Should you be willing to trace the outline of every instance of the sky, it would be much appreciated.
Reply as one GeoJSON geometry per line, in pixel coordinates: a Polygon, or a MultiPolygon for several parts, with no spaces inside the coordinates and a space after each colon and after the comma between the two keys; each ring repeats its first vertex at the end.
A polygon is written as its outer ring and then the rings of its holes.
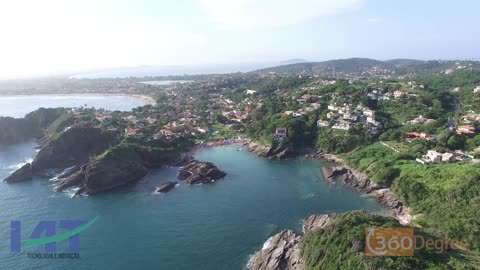
{"type": "Polygon", "coordinates": [[[396,1],[374,0],[196,0],[41,0],[0,0],[0,78],[13,78],[64,73],[95,69],[149,65],[202,65],[238,63],[276,63],[293,58],[301,58],[312,61],[357,57],[365,57],[383,60],[396,58],[435,59],[463,59],[480,58],[480,21],[477,14],[480,9],[480,0],[408,0],[396,1]]]}

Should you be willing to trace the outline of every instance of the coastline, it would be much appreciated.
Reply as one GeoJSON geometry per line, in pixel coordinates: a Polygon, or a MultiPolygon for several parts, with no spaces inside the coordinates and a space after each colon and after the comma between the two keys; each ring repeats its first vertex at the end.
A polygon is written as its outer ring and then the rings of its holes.
{"type": "Polygon", "coordinates": [[[83,92],[81,93],[61,93],[57,94],[53,93],[47,93],[41,94],[43,93],[35,94],[21,94],[9,95],[11,94],[4,95],[0,94],[0,98],[12,98],[16,97],[35,96],[61,96],[63,97],[76,96],[120,96],[129,97],[134,99],[141,100],[145,105],[149,105],[154,106],[157,104],[154,98],[146,95],[129,94],[117,93],[87,93],[83,92]]]}
{"type": "MultiPolygon", "coordinates": [[[[408,225],[415,220],[415,216],[412,215],[412,209],[404,205],[393,191],[389,188],[379,185],[372,181],[370,179],[367,175],[352,168],[341,158],[336,155],[325,153],[321,151],[312,151],[308,153],[290,153],[290,157],[302,157],[322,160],[324,163],[321,169],[325,181],[333,183],[339,180],[345,185],[348,185],[354,188],[358,191],[374,198],[380,203],[392,212],[392,216],[398,220],[403,225],[408,225]]],[[[268,158],[275,158],[275,155],[271,156],[267,155],[262,155],[262,151],[254,151],[260,147],[266,148],[250,139],[249,140],[249,144],[245,144],[249,150],[261,157],[268,158]]],[[[270,154],[270,149],[266,152],[270,154]]]]}

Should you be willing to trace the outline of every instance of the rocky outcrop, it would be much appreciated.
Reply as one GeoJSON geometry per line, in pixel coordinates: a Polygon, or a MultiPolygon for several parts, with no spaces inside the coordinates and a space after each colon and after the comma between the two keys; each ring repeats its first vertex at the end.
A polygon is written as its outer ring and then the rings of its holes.
{"type": "Polygon", "coordinates": [[[370,180],[366,174],[356,171],[347,166],[343,166],[331,167],[327,170],[323,170],[324,174],[326,180],[332,183],[340,179],[344,184],[349,185],[364,193],[371,195],[379,202],[392,210],[395,217],[404,225],[409,223],[412,219],[410,215],[410,208],[404,206],[395,193],[385,186],[379,185],[370,180]]]}
{"type": "Polygon", "coordinates": [[[4,179],[5,182],[12,183],[22,182],[30,180],[32,180],[33,175],[30,162],[24,165],[23,166],[8,177],[4,179]]]}
{"type": "Polygon", "coordinates": [[[56,187],[54,191],[60,191],[72,187],[77,187],[87,194],[94,194],[120,187],[132,182],[138,181],[146,175],[148,171],[146,167],[138,160],[127,160],[100,159],[89,163],[81,167],[81,169],[72,174],[56,187]]]}
{"type": "Polygon", "coordinates": [[[272,147],[263,145],[253,142],[248,143],[248,149],[260,157],[263,157],[271,159],[284,159],[290,157],[295,154],[287,147],[283,146],[272,147]]]}
{"type": "Polygon", "coordinates": [[[88,162],[75,171],[67,174],[62,182],[55,187],[55,191],[61,191],[73,187],[79,188],[79,192],[83,192],[87,194],[94,194],[106,191],[135,182],[143,178],[147,174],[149,169],[168,164],[175,164],[184,159],[175,149],[147,148],[134,144],[120,144],[110,149],[94,159],[88,162]]]}
{"type": "Polygon", "coordinates": [[[304,264],[300,254],[300,248],[299,244],[302,236],[296,234],[290,230],[284,230],[274,236],[265,243],[263,249],[256,254],[254,259],[249,266],[249,269],[254,270],[300,270],[304,269],[304,264]]]}
{"type": "Polygon", "coordinates": [[[304,223],[303,228],[303,234],[311,233],[323,228],[329,225],[337,216],[337,214],[333,213],[329,214],[319,215],[312,215],[307,218],[304,223]]]}
{"type": "Polygon", "coordinates": [[[63,132],[56,138],[49,141],[38,153],[32,163],[32,168],[36,173],[46,169],[55,168],[62,169],[76,165],[86,163],[91,156],[95,156],[103,152],[111,146],[117,143],[114,134],[97,128],[72,128],[63,132]]]}
{"type": "Polygon", "coordinates": [[[209,183],[216,180],[223,178],[226,174],[226,173],[218,169],[213,163],[207,162],[203,162],[195,160],[191,160],[191,161],[184,165],[181,169],[178,176],[179,179],[184,180],[189,184],[202,183],[209,183]]]}
{"type": "MultiPolygon", "coordinates": [[[[302,270],[306,268],[300,252],[301,249],[300,244],[303,236],[297,234],[290,230],[285,230],[270,238],[264,245],[262,249],[255,254],[254,257],[247,267],[251,270],[302,270]]],[[[304,234],[310,233],[326,227],[337,217],[336,214],[328,214],[324,215],[312,215],[306,219],[303,230],[304,234]]]]}
{"type": "Polygon", "coordinates": [[[166,183],[161,185],[157,188],[156,188],[155,192],[158,193],[166,193],[170,191],[170,190],[174,188],[177,183],[178,182],[170,181],[166,183]]]}

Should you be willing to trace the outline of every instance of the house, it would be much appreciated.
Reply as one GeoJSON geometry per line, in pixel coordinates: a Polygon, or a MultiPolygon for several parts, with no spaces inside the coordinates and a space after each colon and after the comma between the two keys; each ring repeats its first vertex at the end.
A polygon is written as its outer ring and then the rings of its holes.
{"type": "Polygon", "coordinates": [[[368,109],[367,109],[363,111],[363,115],[368,116],[366,117],[371,117],[375,118],[375,111],[368,109]]]}
{"type": "Polygon", "coordinates": [[[394,98],[399,99],[397,98],[401,98],[405,96],[405,92],[403,91],[397,90],[395,91],[394,92],[394,98]]]}
{"type": "Polygon", "coordinates": [[[328,105],[328,109],[332,111],[338,111],[338,107],[335,105],[328,105]]]}
{"type": "Polygon", "coordinates": [[[411,142],[414,140],[425,140],[430,141],[435,139],[434,137],[424,132],[406,132],[405,134],[406,136],[405,141],[407,142],[411,142]]]}
{"type": "Polygon", "coordinates": [[[442,162],[451,162],[455,161],[455,158],[453,154],[451,153],[446,153],[442,154],[442,159],[441,157],[442,162]]]}
{"type": "Polygon", "coordinates": [[[333,127],[332,125],[332,129],[335,129],[348,131],[351,127],[351,126],[349,122],[341,121],[339,122],[337,122],[333,127]]]}
{"type": "Polygon", "coordinates": [[[210,129],[207,127],[198,127],[197,130],[198,131],[201,133],[205,133],[210,132],[210,129]]]}
{"type": "Polygon", "coordinates": [[[281,127],[277,127],[275,131],[275,133],[274,138],[278,140],[282,140],[286,138],[287,138],[287,128],[281,127]]]}
{"type": "Polygon", "coordinates": [[[480,153],[480,146],[475,149],[474,148],[474,152],[479,153],[480,153]]]}
{"type": "Polygon", "coordinates": [[[146,122],[149,124],[154,124],[156,121],[156,119],[150,116],[149,115],[146,119],[146,122]]]}
{"type": "Polygon", "coordinates": [[[473,90],[474,94],[476,94],[480,93],[480,86],[478,86],[473,90]]]}
{"type": "Polygon", "coordinates": [[[470,125],[462,125],[457,127],[457,134],[462,134],[471,135],[476,133],[476,130],[474,126],[470,125]]]}
{"type": "Polygon", "coordinates": [[[138,136],[143,135],[141,129],[137,128],[126,128],[125,130],[126,136],[138,136]]]}
{"type": "Polygon", "coordinates": [[[411,120],[406,123],[411,124],[424,124],[429,123],[435,121],[434,119],[430,119],[426,118],[421,115],[418,116],[418,117],[411,120]]]}
{"type": "Polygon", "coordinates": [[[317,123],[317,127],[319,128],[323,127],[327,127],[329,126],[329,122],[327,121],[322,120],[318,120],[317,123]]]}
{"type": "Polygon", "coordinates": [[[256,94],[257,91],[255,90],[246,90],[246,94],[248,95],[252,95],[256,94]]]}
{"type": "Polygon", "coordinates": [[[317,110],[321,108],[321,105],[317,103],[313,103],[309,105],[315,110],[317,110]]]}
{"type": "Polygon", "coordinates": [[[332,119],[336,117],[338,115],[334,114],[336,113],[330,112],[328,114],[327,112],[327,117],[328,119],[332,119]]]}
{"type": "Polygon", "coordinates": [[[428,161],[435,163],[442,161],[442,154],[436,151],[432,150],[428,150],[427,153],[427,155],[425,157],[427,160],[428,161]]]}

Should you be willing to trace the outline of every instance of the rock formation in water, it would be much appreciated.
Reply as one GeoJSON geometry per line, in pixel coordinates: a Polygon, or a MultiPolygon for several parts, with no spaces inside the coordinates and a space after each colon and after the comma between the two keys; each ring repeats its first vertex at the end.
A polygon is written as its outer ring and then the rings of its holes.
{"type": "Polygon", "coordinates": [[[274,147],[262,145],[258,143],[252,142],[251,141],[248,145],[248,149],[260,157],[263,157],[271,159],[284,159],[290,157],[295,154],[287,147],[283,146],[281,146],[274,147]]]}
{"type": "Polygon", "coordinates": [[[158,193],[166,193],[173,189],[177,183],[177,182],[174,181],[170,181],[161,185],[157,188],[156,188],[155,192],[158,193]]]}
{"type": "MultiPolygon", "coordinates": [[[[305,269],[305,264],[301,254],[301,241],[303,236],[297,234],[290,230],[285,230],[270,238],[264,245],[262,249],[254,255],[254,258],[248,266],[250,270],[301,270],[305,269]]],[[[336,218],[336,214],[327,214],[325,215],[313,215],[307,218],[303,227],[304,234],[312,233],[327,226],[336,218]]]]}
{"type": "Polygon", "coordinates": [[[184,180],[189,184],[202,183],[209,183],[215,180],[217,180],[222,178],[227,174],[219,169],[212,163],[208,162],[204,162],[193,160],[183,166],[180,171],[178,177],[179,179],[184,180]]]}
{"type": "Polygon", "coordinates": [[[79,164],[83,164],[87,162],[90,157],[97,155],[103,152],[112,145],[116,144],[117,140],[114,134],[109,132],[103,131],[98,128],[71,128],[52,139],[45,145],[40,150],[35,157],[32,163],[24,166],[5,179],[8,183],[32,180],[33,174],[41,174],[48,169],[64,169],[79,164]]]}
{"type": "Polygon", "coordinates": [[[347,166],[338,166],[336,167],[332,167],[324,171],[326,180],[333,183],[337,180],[341,180],[344,184],[349,185],[364,193],[372,195],[378,201],[394,211],[394,215],[401,220],[406,219],[411,219],[410,214],[409,216],[410,209],[404,206],[396,194],[389,189],[370,180],[366,174],[357,171],[347,166]]]}
{"type": "Polygon", "coordinates": [[[13,173],[8,177],[4,179],[5,182],[12,183],[21,182],[31,180],[33,176],[30,163],[28,163],[24,165],[19,169],[13,173]]]}
{"type": "Polygon", "coordinates": [[[181,155],[177,151],[170,149],[160,149],[144,148],[134,144],[121,144],[108,150],[103,154],[88,162],[75,172],[64,179],[54,190],[61,191],[71,187],[75,187],[79,188],[79,192],[84,192],[87,194],[94,194],[126,185],[138,181],[148,173],[148,169],[176,162],[181,159],[181,155]]]}

